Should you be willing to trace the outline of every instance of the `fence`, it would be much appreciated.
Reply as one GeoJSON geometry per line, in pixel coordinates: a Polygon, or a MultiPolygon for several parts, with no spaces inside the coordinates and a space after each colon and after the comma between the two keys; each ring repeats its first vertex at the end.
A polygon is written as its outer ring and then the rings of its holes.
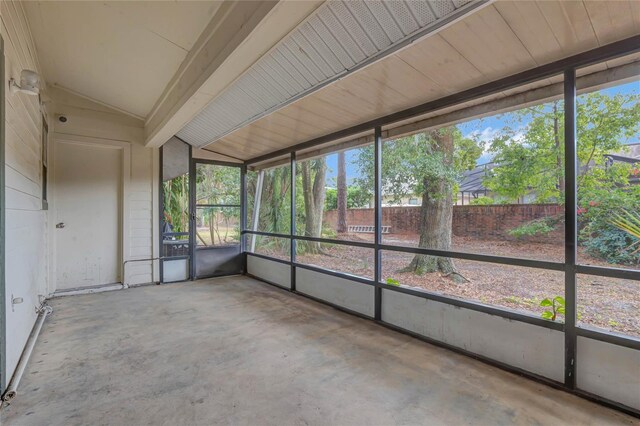
{"type": "MultiPolygon", "coordinates": [[[[508,234],[510,230],[536,219],[561,216],[564,214],[564,206],[556,204],[511,204],[507,205],[476,205],[454,206],[452,225],[454,236],[507,240],[512,240],[516,238],[508,234]]],[[[390,234],[410,235],[419,233],[420,213],[420,206],[406,206],[402,207],[382,207],[382,225],[390,227],[390,234]]],[[[374,209],[348,209],[347,214],[347,226],[372,226],[374,221],[374,209]]],[[[526,237],[527,241],[536,242],[543,242],[562,241],[564,237],[563,231],[559,225],[555,230],[545,235],[526,237]]],[[[337,225],[337,210],[333,210],[324,212],[324,219],[325,225],[335,229],[337,225]]]]}

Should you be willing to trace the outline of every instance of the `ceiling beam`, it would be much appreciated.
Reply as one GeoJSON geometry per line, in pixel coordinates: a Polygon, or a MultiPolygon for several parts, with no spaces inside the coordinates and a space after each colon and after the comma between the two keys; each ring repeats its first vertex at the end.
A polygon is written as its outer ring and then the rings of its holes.
{"type": "Polygon", "coordinates": [[[264,1],[250,1],[236,0],[223,3],[190,52],[154,106],[145,123],[146,146],[159,147],[173,136],[211,101],[256,61],[267,52],[321,4],[321,0],[294,2],[272,0],[264,1]]]}

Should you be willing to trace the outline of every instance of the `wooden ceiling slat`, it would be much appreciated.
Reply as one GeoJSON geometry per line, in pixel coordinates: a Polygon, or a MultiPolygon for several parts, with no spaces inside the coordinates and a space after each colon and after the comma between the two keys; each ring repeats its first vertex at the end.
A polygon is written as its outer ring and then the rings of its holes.
{"type": "Polygon", "coordinates": [[[598,47],[599,45],[584,4],[580,1],[538,1],[537,4],[544,16],[560,46],[563,54],[568,55],[572,52],[586,51],[598,47]]]}
{"type": "Polygon", "coordinates": [[[292,118],[278,111],[265,118],[268,123],[275,125],[288,130],[297,134],[313,134],[316,128],[316,125],[292,118]]]}
{"type": "Polygon", "coordinates": [[[490,6],[475,14],[469,16],[456,25],[449,27],[439,34],[478,69],[482,72],[485,78],[490,81],[504,76],[505,70],[515,73],[536,67],[535,61],[504,19],[498,12],[494,6],[490,6]]]}
{"type": "MultiPolygon", "coordinates": [[[[368,78],[391,88],[405,98],[415,96],[416,92],[424,93],[428,96],[439,96],[444,92],[444,88],[435,82],[434,80],[406,62],[398,56],[392,56],[387,60],[379,62],[367,70],[368,78]]],[[[358,77],[362,79],[365,77],[358,77]]]]}
{"type": "MultiPolygon", "coordinates": [[[[252,158],[347,128],[403,109],[465,90],[544,64],[597,47],[605,41],[623,39],[637,34],[640,29],[640,1],[617,2],[595,1],[586,5],[581,1],[541,1],[496,2],[431,36],[285,107],[276,112],[253,123],[212,144],[213,149],[222,146],[239,156],[242,149],[242,158],[252,158]],[[621,26],[607,23],[620,17],[621,26]]],[[[561,81],[562,76],[540,80],[527,86],[494,94],[492,99],[499,99],[527,89],[536,88],[561,81]]],[[[580,76],[628,62],[634,58],[620,58],[578,70],[580,76]]],[[[422,119],[447,112],[443,110],[422,115],[422,119]]],[[[465,106],[471,106],[482,100],[468,102],[465,106]]],[[[453,112],[460,105],[449,108],[453,112]]]]}
{"type": "Polygon", "coordinates": [[[550,27],[535,1],[504,1],[495,3],[495,7],[500,14],[537,63],[539,65],[559,59],[560,45],[554,36],[550,27]]]}
{"type": "Polygon", "coordinates": [[[621,34],[637,31],[636,24],[634,21],[631,8],[629,2],[588,1],[584,3],[592,25],[600,45],[608,44],[619,40],[621,34]],[[617,27],[621,30],[618,32],[610,32],[611,27],[617,27]]]}
{"type": "MultiPolygon", "coordinates": [[[[245,133],[241,134],[231,134],[223,139],[227,141],[240,147],[244,147],[251,146],[256,143],[259,143],[266,146],[270,148],[276,148],[280,145],[270,139],[265,135],[257,135],[253,134],[255,128],[253,126],[252,129],[247,129],[245,133]]],[[[218,144],[216,143],[210,145],[210,148],[215,150],[218,144]]]]}
{"type": "Polygon", "coordinates": [[[397,56],[446,91],[450,93],[454,93],[484,82],[483,74],[470,62],[439,35],[437,34],[409,48],[399,52],[397,56]]]}
{"type": "Polygon", "coordinates": [[[283,117],[283,119],[302,123],[306,126],[312,127],[315,131],[319,127],[328,127],[336,123],[332,120],[327,118],[312,111],[307,110],[299,104],[294,104],[295,108],[284,108],[275,113],[275,115],[283,117]]]}

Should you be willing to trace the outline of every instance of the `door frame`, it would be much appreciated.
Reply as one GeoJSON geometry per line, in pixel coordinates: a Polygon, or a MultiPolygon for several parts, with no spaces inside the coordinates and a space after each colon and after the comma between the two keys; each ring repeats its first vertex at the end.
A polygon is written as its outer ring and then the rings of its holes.
{"type": "MultiPolygon", "coordinates": [[[[195,158],[191,155],[189,166],[189,201],[190,219],[189,234],[190,247],[189,274],[191,280],[210,278],[211,277],[197,277],[196,272],[196,251],[197,247],[196,232],[196,164],[206,164],[227,167],[234,167],[240,169],[240,180],[239,184],[240,198],[240,240],[239,244],[240,248],[240,256],[243,256],[244,245],[243,243],[244,237],[242,233],[245,211],[244,183],[245,167],[243,163],[228,162],[224,161],[195,158]]],[[[242,274],[246,268],[241,260],[241,269],[237,274],[242,274]]],[[[216,275],[216,277],[224,276],[237,275],[232,273],[230,274],[216,275]]]]}
{"type": "Polygon", "coordinates": [[[129,223],[129,207],[128,196],[130,191],[131,169],[131,143],[107,139],[65,134],[54,132],[49,149],[49,175],[50,179],[49,189],[50,193],[49,202],[49,210],[48,231],[51,236],[49,255],[49,297],[57,291],[57,237],[55,223],[56,206],[58,194],[56,184],[56,172],[57,168],[56,147],[58,143],[119,150],[121,154],[122,169],[118,196],[120,203],[118,214],[120,243],[118,259],[118,274],[122,285],[126,287],[127,277],[124,276],[124,261],[128,260],[130,256],[129,250],[130,246],[129,223]]]}
{"type": "Polygon", "coordinates": [[[0,206],[0,395],[4,394],[8,382],[6,376],[7,372],[6,367],[6,320],[5,267],[5,219],[6,215],[5,202],[5,188],[6,184],[5,177],[5,129],[6,125],[5,118],[5,67],[4,44],[2,36],[0,34],[0,83],[0,119],[0,166],[0,206]]]}

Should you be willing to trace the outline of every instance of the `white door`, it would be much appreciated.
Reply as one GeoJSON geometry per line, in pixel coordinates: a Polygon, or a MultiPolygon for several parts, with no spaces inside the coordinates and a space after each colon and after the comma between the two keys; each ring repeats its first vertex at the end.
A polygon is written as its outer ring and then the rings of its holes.
{"type": "Polygon", "coordinates": [[[122,177],[122,151],[113,147],[85,145],[55,141],[55,194],[53,219],[55,224],[56,252],[56,290],[61,290],[88,287],[120,282],[121,237],[121,221],[120,216],[122,177]]]}

